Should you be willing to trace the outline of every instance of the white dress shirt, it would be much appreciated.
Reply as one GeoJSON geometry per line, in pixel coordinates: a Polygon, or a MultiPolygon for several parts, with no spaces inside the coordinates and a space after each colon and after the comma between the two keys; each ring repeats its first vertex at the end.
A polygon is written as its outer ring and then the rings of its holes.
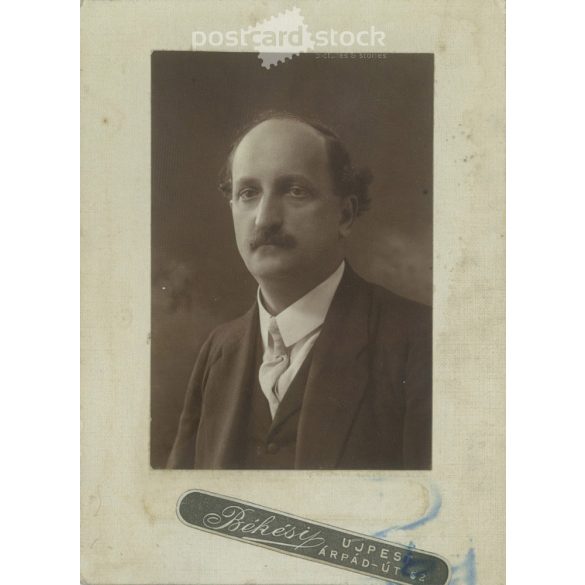
{"type": "MultiPolygon", "coordinates": [[[[289,366],[279,377],[276,387],[277,398],[281,401],[298,371],[312,348],[320,333],[327,313],[344,271],[346,262],[342,261],[338,268],[324,281],[306,294],[301,298],[274,317],[276,321],[290,360],[289,366]]],[[[269,359],[271,340],[268,333],[268,325],[271,315],[263,306],[260,288],[256,296],[258,300],[260,328],[264,352],[263,360],[269,359]]]]}

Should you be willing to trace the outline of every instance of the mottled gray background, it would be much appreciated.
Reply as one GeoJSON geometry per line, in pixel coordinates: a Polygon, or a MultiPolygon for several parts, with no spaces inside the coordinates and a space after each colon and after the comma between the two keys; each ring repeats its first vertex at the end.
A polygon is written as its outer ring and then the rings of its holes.
{"type": "Polygon", "coordinates": [[[255,53],[226,53],[155,51],[152,56],[152,308],[151,345],[151,465],[156,468],[164,466],[175,433],[188,378],[200,346],[214,326],[244,313],[254,300],[256,285],[239,257],[235,244],[229,207],[217,189],[218,174],[236,130],[249,119],[265,109],[282,109],[316,118],[335,129],[350,149],[356,165],[368,165],[374,174],[371,209],[359,219],[352,234],[349,260],[359,274],[409,298],[431,305],[432,293],[432,156],[433,134],[433,54],[385,54],[383,58],[361,55],[301,55],[266,71],[255,53]]]}

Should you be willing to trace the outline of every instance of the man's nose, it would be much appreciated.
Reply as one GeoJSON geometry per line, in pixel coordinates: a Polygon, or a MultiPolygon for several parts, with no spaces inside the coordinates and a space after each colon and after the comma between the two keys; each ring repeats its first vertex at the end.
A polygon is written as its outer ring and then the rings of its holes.
{"type": "Polygon", "coordinates": [[[279,225],[283,222],[282,211],[282,202],[276,193],[270,192],[264,192],[260,198],[256,211],[255,223],[257,227],[264,228],[275,225],[279,225]]]}

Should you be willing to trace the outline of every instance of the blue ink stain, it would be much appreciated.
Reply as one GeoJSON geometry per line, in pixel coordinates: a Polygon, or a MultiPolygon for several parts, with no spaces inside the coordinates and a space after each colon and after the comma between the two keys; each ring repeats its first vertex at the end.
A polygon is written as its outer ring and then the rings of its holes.
{"type": "MultiPolygon", "coordinates": [[[[405,566],[403,566],[402,571],[401,570],[402,575],[408,576],[408,571],[405,572],[406,564],[407,566],[412,558],[412,557],[409,552],[415,549],[416,549],[415,543],[411,540],[407,546],[406,544],[406,548],[410,551],[405,555],[403,563],[405,563],[405,566]]],[[[389,581],[385,583],[387,584],[385,585],[399,585],[397,582],[393,581],[389,581]]]]}
{"type": "MultiPolygon", "coordinates": [[[[451,578],[448,585],[477,585],[476,558],[475,548],[470,548],[467,553],[463,561],[456,565],[452,566],[451,578]]],[[[397,585],[397,582],[393,581],[388,581],[385,585],[397,585]]],[[[408,546],[409,550],[415,548],[413,542],[410,542],[408,546]]],[[[404,575],[408,576],[408,570],[405,574],[403,570],[404,575]]]]}
{"type": "Polygon", "coordinates": [[[422,526],[435,519],[438,515],[441,508],[442,502],[441,494],[436,486],[431,485],[430,490],[430,502],[428,508],[422,517],[410,523],[403,525],[393,526],[375,533],[374,536],[380,538],[384,538],[391,532],[402,530],[413,530],[422,526]]]}
{"type": "MultiPolygon", "coordinates": [[[[442,498],[440,492],[436,486],[431,484],[430,489],[430,502],[428,507],[423,516],[416,520],[408,524],[392,526],[374,533],[374,536],[378,538],[384,538],[391,532],[399,531],[414,530],[434,520],[439,514],[442,504],[442,498]]],[[[448,585],[477,585],[476,553],[474,548],[470,548],[467,552],[465,558],[459,563],[451,566],[451,578],[448,585]]],[[[406,570],[411,561],[411,556],[407,554],[405,557],[405,564],[402,573],[407,574],[406,570]]],[[[415,543],[412,541],[408,544],[407,548],[411,550],[416,549],[415,543]]],[[[385,585],[396,585],[396,581],[388,581],[385,585]]]]}
{"type": "Polygon", "coordinates": [[[467,553],[464,559],[461,563],[452,566],[452,576],[449,585],[476,585],[477,580],[476,563],[476,554],[474,548],[470,548],[467,553]]]}

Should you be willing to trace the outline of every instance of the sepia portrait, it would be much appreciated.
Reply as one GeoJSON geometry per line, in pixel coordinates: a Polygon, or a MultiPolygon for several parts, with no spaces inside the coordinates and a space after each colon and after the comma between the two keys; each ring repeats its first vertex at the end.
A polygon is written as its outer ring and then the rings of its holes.
{"type": "Polygon", "coordinates": [[[156,469],[432,469],[433,114],[433,54],[303,54],[270,70],[261,68],[252,53],[155,51],[152,55],[152,197],[151,466],[156,469]]]}

